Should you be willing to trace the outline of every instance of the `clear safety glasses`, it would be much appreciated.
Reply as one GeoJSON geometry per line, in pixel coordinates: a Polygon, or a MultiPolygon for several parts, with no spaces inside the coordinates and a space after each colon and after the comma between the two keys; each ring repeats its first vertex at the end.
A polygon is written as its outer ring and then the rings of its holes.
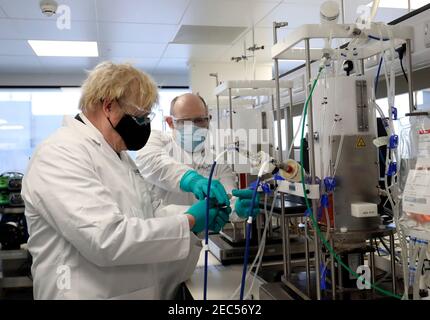
{"type": "MultiPolygon", "coordinates": [[[[150,123],[155,117],[157,115],[152,111],[140,116],[137,116],[126,112],[125,114],[130,116],[138,125],[146,125],[150,123]]],[[[130,108],[135,109],[138,111],[142,110],[141,109],[135,106],[129,104],[125,104],[130,110],[130,108]]],[[[117,102],[121,107],[121,105],[117,98],[117,102]]],[[[124,110],[122,107],[120,108],[124,110]]]]}
{"type": "Polygon", "coordinates": [[[212,118],[212,116],[210,115],[208,116],[192,118],[174,118],[173,116],[173,121],[176,127],[183,127],[186,123],[190,123],[191,122],[196,126],[200,127],[201,128],[207,128],[209,127],[209,123],[212,118]]]}

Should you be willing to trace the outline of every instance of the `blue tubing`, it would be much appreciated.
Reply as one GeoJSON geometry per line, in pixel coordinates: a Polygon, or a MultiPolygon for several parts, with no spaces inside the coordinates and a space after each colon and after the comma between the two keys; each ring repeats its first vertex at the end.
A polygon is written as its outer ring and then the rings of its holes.
{"type": "Polygon", "coordinates": [[[204,272],[204,283],[203,300],[207,301],[207,289],[208,263],[208,249],[207,251],[209,232],[209,223],[210,201],[210,191],[213,174],[217,163],[214,161],[211,168],[210,174],[208,180],[207,196],[206,201],[206,210],[205,231],[205,247],[206,245],[205,251],[204,272]]]}
{"type": "MultiPolygon", "coordinates": [[[[243,268],[242,275],[240,293],[240,300],[243,300],[244,296],[245,284],[247,270],[249,255],[250,240],[252,227],[252,223],[247,222],[246,227],[246,242],[244,256],[243,268]]],[[[256,183],[255,188],[253,191],[252,199],[251,203],[249,216],[253,215],[254,204],[256,199],[257,192],[259,183],[260,183],[260,177],[258,177],[256,183]]]]}

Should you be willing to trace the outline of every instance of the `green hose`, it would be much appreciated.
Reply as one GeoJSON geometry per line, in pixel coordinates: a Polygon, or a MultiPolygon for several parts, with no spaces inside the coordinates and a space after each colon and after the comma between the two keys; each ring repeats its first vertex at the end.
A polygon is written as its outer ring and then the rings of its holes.
{"type": "MultiPolygon", "coordinates": [[[[325,246],[334,257],[340,265],[356,278],[358,279],[360,276],[346,265],[336,253],[324,237],[313,214],[308,197],[306,192],[304,192],[304,196],[306,205],[312,222],[317,234],[320,238],[325,246]]],[[[319,78],[324,67],[320,67],[316,78],[313,83],[308,97],[305,103],[303,114],[303,118],[301,132],[300,157],[300,162],[303,164],[304,154],[304,147],[303,143],[305,128],[306,119],[308,106],[319,78]]],[[[363,278],[366,284],[366,285],[370,286],[377,291],[387,296],[393,297],[398,299],[402,299],[402,297],[390,291],[385,290],[379,287],[374,284],[368,282],[363,278]]],[[[301,177],[301,181],[304,191],[306,190],[304,166],[302,165],[300,167],[301,177]]]]}

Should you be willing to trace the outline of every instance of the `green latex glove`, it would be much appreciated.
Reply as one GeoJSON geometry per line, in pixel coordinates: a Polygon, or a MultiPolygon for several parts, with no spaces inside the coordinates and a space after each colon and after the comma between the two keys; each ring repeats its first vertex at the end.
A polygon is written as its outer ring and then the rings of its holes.
{"type": "MultiPolygon", "coordinates": [[[[231,213],[231,209],[229,206],[225,207],[220,207],[216,205],[216,201],[211,201],[211,207],[209,211],[209,229],[214,231],[219,232],[224,225],[228,222],[229,218],[229,214],[231,213]]],[[[206,222],[206,200],[200,200],[191,206],[186,212],[194,217],[195,221],[195,226],[190,230],[196,233],[202,232],[205,228],[206,222]]]]}
{"type": "Polygon", "coordinates": [[[225,207],[227,208],[220,209],[219,208],[218,213],[213,222],[209,225],[209,229],[217,233],[221,231],[221,230],[224,226],[229,220],[229,215],[230,215],[232,211],[230,207],[225,207]]]}
{"type": "MultiPolygon", "coordinates": [[[[236,214],[240,217],[245,219],[249,217],[250,213],[250,209],[252,200],[253,190],[249,189],[236,189],[232,190],[232,195],[238,198],[236,201],[235,206],[235,208],[236,214]]],[[[259,194],[257,193],[255,201],[253,208],[252,216],[255,217],[260,213],[259,204],[259,194]]]]}
{"type": "MultiPolygon", "coordinates": [[[[203,200],[207,195],[207,191],[209,180],[198,173],[194,170],[190,170],[185,173],[181,179],[180,184],[180,190],[187,192],[192,192],[198,200],[203,200]]],[[[215,198],[220,205],[224,205],[229,206],[230,202],[224,187],[218,180],[213,179],[211,184],[210,195],[211,198],[215,198]]]]}

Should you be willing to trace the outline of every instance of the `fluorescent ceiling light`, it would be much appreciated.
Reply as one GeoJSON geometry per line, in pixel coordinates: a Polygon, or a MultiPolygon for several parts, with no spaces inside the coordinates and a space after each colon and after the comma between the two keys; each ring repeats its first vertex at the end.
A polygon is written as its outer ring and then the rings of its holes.
{"type": "Polygon", "coordinates": [[[29,45],[30,45],[37,56],[77,57],[98,57],[98,49],[97,42],[87,41],[55,41],[33,40],[28,40],[29,45]]]}
{"type": "Polygon", "coordinates": [[[0,125],[0,130],[20,130],[24,129],[24,126],[20,125],[2,125],[1,127],[0,125]]]}
{"type": "MultiPolygon", "coordinates": [[[[379,8],[385,8],[404,9],[408,9],[408,0],[380,0],[379,8]]],[[[430,1],[428,0],[411,0],[411,10],[414,10],[419,8],[425,5],[430,3],[430,1]]],[[[373,1],[368,4],[369,8],[373,5],[373,1]]]]}

